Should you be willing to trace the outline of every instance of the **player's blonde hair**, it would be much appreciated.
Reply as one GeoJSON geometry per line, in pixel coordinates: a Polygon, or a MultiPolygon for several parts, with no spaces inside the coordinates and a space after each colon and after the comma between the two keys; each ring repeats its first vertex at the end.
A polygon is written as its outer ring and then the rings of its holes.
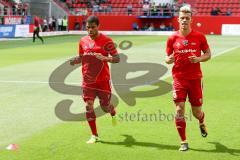
{"type": "Polygon", "coordinates": [[[180,12],[185,13],[190,13],[192,17],[192,11],[190,6],[186,5],[184,7],[183,5],[180,9],[179,14],[180,12]]]}

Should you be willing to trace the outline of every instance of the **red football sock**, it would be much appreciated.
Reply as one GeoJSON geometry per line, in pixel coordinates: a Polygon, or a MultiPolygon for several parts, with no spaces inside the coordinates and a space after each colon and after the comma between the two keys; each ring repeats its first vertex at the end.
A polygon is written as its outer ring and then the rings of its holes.
{"type": "Polygon", "coordinates": [[[181,141],[185,141],[186,139],[186,130],[185,132],[186,128],[186,123],[184,118],[178,119],[176,117],[175,121],[176,127],[178,131],[179,135],[181,139],[181,141]]]}
{"type": "Polygon", "coordinates": [[[86,115],[87,120],[92,133],[92,135],[98,136],[97,132],[96,123],[96,116],[94,112],[93,113],[87,112],[86,115]]]}
{"type": "Polygon", "coordinates": [[[203,111],[202,110],[202,114],[200,118],[199,117],[199,122],[201,125],[204,121],[204,119],[205,115],[203,111]]]}
{"type": "Polygon", "coordinates": [[[111,116],[115,116],[116,114],[116,112],[114,106],[110,104],[109,108],[110,106],[110,112],[111,116]]]}

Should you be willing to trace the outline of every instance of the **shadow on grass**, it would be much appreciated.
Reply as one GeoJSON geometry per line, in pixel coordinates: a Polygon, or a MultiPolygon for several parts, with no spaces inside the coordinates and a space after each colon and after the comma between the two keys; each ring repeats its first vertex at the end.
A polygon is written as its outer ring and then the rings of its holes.
{"type": "Polygon", "coordinates": [[[128,135],[121,135],[125,137],[124,141],[120,142],[112,142],[104,141],[100,141],[100,143],[105,144],[114,145],[118,145],[128,147],[140,146],[141,147],[150,147],[159,149],[168,150],[178,150],[179,146],[174,145],[170,145],[160,144],[148,142],[138,142],[132,137],[134,136],[128,135]]]}
{"type": "Polygon", "coordinates": [[[215,145],[215,149],[211,150],[198,149],[190,148],[190,150],[195,151],[203,152],[212,153],[228,153],[235,156],[240,156],[240,149],[235,149],[229,148],[226,146],[218,142],[207,142],[214,145],[215,145]]]}

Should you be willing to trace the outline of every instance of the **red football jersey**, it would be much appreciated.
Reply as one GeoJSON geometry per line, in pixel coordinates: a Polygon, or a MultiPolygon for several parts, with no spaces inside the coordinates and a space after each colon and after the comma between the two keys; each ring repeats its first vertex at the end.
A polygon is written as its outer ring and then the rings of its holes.
{"type": "Polygon", "coordinates": [[[172,71],[173,78],[174,78],[197,79],[202,78],[202,74],[200,66],[200,63],[191,63],[188,57],[192,56],[193,55],[200,57],[201,55],[201,51],[206,51],[209,47],[206,38],[202,33],[193,30],[185,37],[181,35],[180,35],[179,31],[175,32],[173,35],[168,38],[166,51],[168,56],[172,54],[174,54],[175,62],[174,60],[174,65],[172,71]]]}
{"type": "Polygon", "coordinates": [[[104,61],[104,62],[100,60],[95,57],[94,53],[99,53],[105,56],[109,56],[110,55],[112,56],[118,54],[118,53],[112,40],[112,39],[100,33],[96,39],[94,40],[91,39],[90,36],[86,36],[82,38],[81,39],[79,43],[79,55],[82,56],[82,69],[83,81],[86,83],[93,83],[97,81],[101,81],[110,80],[110,76],[108,63],[104,61]]]}
{"type": "Polygon", "coordinates": [[[39,22],[40,24],[39,19],[36,15],[34,18],[34,25],[35,27],[39,27],[39,22]]]}

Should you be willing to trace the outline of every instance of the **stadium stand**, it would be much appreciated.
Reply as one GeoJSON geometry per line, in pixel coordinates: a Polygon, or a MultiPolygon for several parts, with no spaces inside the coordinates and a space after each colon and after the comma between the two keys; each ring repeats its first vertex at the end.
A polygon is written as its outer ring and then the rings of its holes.
{"type": "Polygon", "coordinates": [[[28,3],[25,3],[19,0],[0,0],[0,15],[17,15],[24,16],[28,14],[28,3]]]}
{"type": "Polygon", "coordinates": [[[91,14],[100,15],[137,15],[137,16],[146,14],[149,15],[157,16],[159,15],[163,15],[163,13],[169,13],[169,14],[173,12],[174,8],[173,4],[167,3],[158,3],[152,2],[154,3],[145,2],[141,0],[90,0],[62,0],[60,1],[65,2],[69,9],[72,10],[73,15],[87,15],[91,14]]]}
{"type": "Polygon", "coordinates": [[[90,14],[101,15],[153,15],[159,15],[167,12],[170,13],[176,12],[181,5],[190,5],[195,11],[194,15],[203,15],[201,16],[211,15],[211,11],[218,8],[218,15],[231,15],[236,16],[240,15],[240,0],[227,0],[229,1],[221,0],[207,0],[209,1],[201,0],[179,0],[172,3],[163,3],[157,4],[153,2],[152,3],[148,3],[143,0],[86,0],[60,0],[66,4],[66,6],[72,11],[73,15],[86,15],[90,14]],[[154,14],[155,11],[159,14],[154,14]]]}
{"type": "Polygon", "coordinates": [[[240,16],[240,1],[238,0],[207,0],[209,1],[203,0],[179,0],[178,3],[181,4],[185,4],[183,3],[189,4],[194,8],[196,12],[195,15],[205,16],[212,15],[226,15],[240,16]],[[216,14],[211,14],[211,13],[213,10],[217,12],[216,14]],[[227,14],[227,10],[230,13],[228,14],[227,14]]]}

